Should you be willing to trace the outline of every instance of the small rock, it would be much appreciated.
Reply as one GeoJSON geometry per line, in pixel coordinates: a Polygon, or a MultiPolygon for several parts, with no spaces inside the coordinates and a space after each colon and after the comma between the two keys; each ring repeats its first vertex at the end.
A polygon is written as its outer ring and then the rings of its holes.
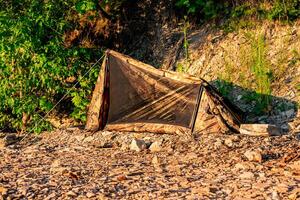
{"type": "Polygon", "coordinates": [[[107,141],[99,140],[101,141],[98,141],[92,144],[96,147],[99,148],[112,148],[113,146],[113,144],[107,141]]]}
{"type": "Polygon", "coordinates": [[[44,199],[47,200],[55,199],[56,195],[56,193],[54,192],[50,194],[44,199]]]}
{"type": "Polygon", "coordinates": [[[97,199],[102,200],[107,200],[108,198],[103,194],[101,193],[97,195],[97,199]]]}
{"type": "Polygon", "coordinates": [[[246,172],[242,173],[239,177],[241,179],[254,179],[254,174],[251,172],[246,172]]]}
{"type": "Polygon", "coordinates": [[[231,138],[227,138],[224,140],[224,144],[228,147],[233,147],[233,140],[231,138]]]}
{"type": "Polygon", "coordinates": [[[198,155],[196,153],[192,152],[188,153],[187,153],[185,157],[186,160],[193,160],[198,158],[198,155]]]}
{"type": "Polygon", "coordinates": [[[153,156],[152,160],[152,164],[156,167],[159,166],[159,161],[157,156],[155,156],[157,155],[153,156]]]}
{"type": "Polygon", "coordinates": [[[19,139],[15,134],[11,133],[7,134],[4,134],[6,135],[2,138],[0,138],[0,148],[2,148],[13,144],[17,142],[19,139]]]}
{"type": "Polygon", "coordinates": [[[147,148],[145,147],[147,147],[145,142],[144,140],[134,139],[133,139],[131,143],[130,148],[131,150],[138,151],[138,152],[143,150],[147,148]]]}
{"type": "Polygon", "coordinates": [[[235,165],[234,170],[237,171],[241,170],[245,170],[249,169],[249,166],[245,163],[238,163],[236,164],[235,165]]]}
{"type": "Polygon", "coordinates": [[[300,173],[300,160],[294,162],[290,164],[289,163],[289,167],[294,171],[298,173],[300,173]]]}
{"type": "Polygon", "coordinates": [[[123,181],[127,179],[127,177],[126,176],[122,174],[122,175],[117,176],[117,180],[119,181],[123,181]]]}
{"type": "Polygon", "coordinates": [[[249,161],[253,161],[261,163],[262,161],[262,156],[260,152],[261,151],[256,150],[252,151],[253,150],[249,150],[245,152],[244,155],[249,161]]]}
{"type": "Polygon", "coordinates": [[[241,124],[240,129],[240,133],[243,134],[253,136],[277,136],[281,135],[281,131],[277,126],[270,124],[241,124]]]}
{"type": "Polygon", "coordinates": [[[4,196],[7,195],[7,191],[9,191],[5,188],[0,186],[0,194],[4,196]]]}
{"type": "Polygon", "coordinates": [[[126,143],[122,143],[121,146],[120,150],[121,149],[123,151],[130,149],[127,147],[130,146],[126,143]]]}
{"type": "Polygon", "coordinates": [[[292,191],[291,190],[291,194],[287,197],[291,200],[295,200],[300,198],[300,188],[297,188],[292,191]]]}
{"type": "Polygon", "coordinates": [[[55,173],[60,173],[64,174],[63,173],[70,170],[69,168],[63,167],[62,168],[60,160],[54,160],[51,165],[50,168],[50,173],[57,174],[55,173]]]}
{"type": "Polygon", "coordinates": [[[295,110],[294,109],[290,109],[290,110],[283,112],[282,115],[289,119],[290,118],[294,116],[295,114],[295,110]]]}
{"type": "Polygon", "coordinates": [[[266,178],[265,173],[262,172],[258,174],[259,178],[264,179],[266,178]]]}
{"type": "Polygon", "coordinates": [[[161,146],[159,142],[157,141],[154,142],[150,145],[149,150],[152,152],[157,152],[161,151],[161,146]]]}
{"type": "Polygon", "coordinates": [[[113,133],[111,132],[105,131],[101,133],[103,137],[108,137],[113,135],[113,133]]]}
{"type": "Polygon", "coordinates": [[[88,143],[94,140],[94,137],[93,136],[89,136],[87,137],[82,141],[88,143]]]}
{"type": "Polygon", "coordinates": [[[91,192],[87,192],[86,195],[87,198],[91,198],[97,196],[95,194],[91,192]]]}
{"type": "Polygon", "coordinates": [[[218,149],[223,145],[222,140],[221,140],[218,138],[214,144],[214,146],[217,150],[218,149]]]}
{"type": "Polygon", "coordinates": [[[210,187],[209,190],[210,193],[216,193],[221,190],[215,187],[210,187]]]}
{"type": "Polygon", "coordinates": [[[284,193],[288,192],[289,188],[288,185],[281,183],[279,184],[275,187],[276,191],[280,193],[284,193]]]}
{"type": "Polygon", "coordinates": [[[78,135],[74,137],[76,138],[75,139],[79,142],[83,141],[85,137],[84,135],[78,135]]]}
{"type": "Polygon", "coordinates": [[[76,197],[78,195],[73,191],[72,190],[68,192],[67,191],[66,195],[72,197],[76,197]]]}
{"type": "Polygon", "coordinates": [[[275,190],[273,191],[272,192],[272,200],[279,200],[280,199],[278,194],[276,190],[275,190]]]}
{"type": "Polygon", "coordinates": [[[60,166],[61,164],[60,160],[56,159],[58,160],[54,160],[51,165],[50,169],[51,171],[51,168],[56,168],[60,166]]]}

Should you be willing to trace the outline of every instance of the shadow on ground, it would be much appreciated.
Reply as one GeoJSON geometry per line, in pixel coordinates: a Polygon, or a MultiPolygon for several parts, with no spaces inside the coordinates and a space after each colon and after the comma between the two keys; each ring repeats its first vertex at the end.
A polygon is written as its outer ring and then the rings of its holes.
{"type": "Polygon", "coordinates": [[[282,126],[293,120],[297,115],[298,110],[297,107],[297,102],[291,100],[276,96],[257,93],[256,91],[245,88],[230,82],[219,79],[209,82],[216,87],[220,92],[224,96],[237,106],[243,111],[245,112],[245,117],[246,123],[267,123],[280,125],[282,126]]]}

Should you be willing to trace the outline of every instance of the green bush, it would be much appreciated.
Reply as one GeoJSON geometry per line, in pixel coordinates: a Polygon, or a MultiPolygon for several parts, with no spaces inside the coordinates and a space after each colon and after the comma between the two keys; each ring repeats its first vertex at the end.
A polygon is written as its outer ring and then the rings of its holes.
{"type": "Polygon", "coordinates": [[[92,87],[98,72],[94,70],[83,78],[83,74],[89,69],[91,63],[95,61],[95,58],[100,58],[102,54],[102,50],[84,48],[79,46],[65,47],[64,42],[64,35],[67,31],[76,27],[76,23],[70,20],[71,16],[83,13],[94,8],[94,1],[62,0],[50,0],[46,1],[40,0],[5,0],[0,2],[0,129],[19,130],[23,127],[27,130],[38,132],[51,128],[51,125],[45,121],[40,121],[43,116],[52,109],[52,108],[62,96],[68,92],[69,94],[64,101],[64,108],[55,112],[61,112],[67,110],[72,117],[81,121],[85,121],[85,110],[92,87]],[[74,88],[72,87],[74,83],[82,78],[80,83],[74,88]],[[68,111],[67,107],[71,107],[68,111]]]}
{"type": "Polygon", "coordinates": [[[187,13],[188,14],[197,15],[195,14],[202,15],[205,19],[209,19],[217,17],[220,11],[224,8],[225,4],[216,0],[179,0],[176,2],[176,6],[177,6],[184,9],[187,13]]]}
{"type": "Polygon", "coordinates": [[[300,1],[298,0],[274,0],[274,2],[271,10],[268,14],[268,17],[271,19],[287,20],[288,21],[297,19],[300,15],[300,1]]]}

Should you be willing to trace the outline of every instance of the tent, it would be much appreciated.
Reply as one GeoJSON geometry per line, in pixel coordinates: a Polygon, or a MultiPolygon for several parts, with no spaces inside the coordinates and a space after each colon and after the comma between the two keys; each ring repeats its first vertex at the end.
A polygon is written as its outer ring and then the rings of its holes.
{"type": "Polygon", "coordinates": [[[108,49],[105,54],[105,58],[101,67],[87,115],[86,129],[92,131],[102,130],[126,132],[179,133],[186,133],[206,131],[213,132],[238,132],[240,124],[243,122],[243,112],[220,94],[214,87],[204,80],[188,75],[181,73],[158,69],[119,53],[108,49]]]}

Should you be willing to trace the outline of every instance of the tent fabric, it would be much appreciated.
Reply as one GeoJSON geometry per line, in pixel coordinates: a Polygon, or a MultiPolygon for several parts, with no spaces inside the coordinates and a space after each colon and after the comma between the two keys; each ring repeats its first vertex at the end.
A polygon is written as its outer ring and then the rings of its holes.
{"type": "Polygon", "coordinates": [[[168,133],[185,133],[193,131],[200,131],[207,128],[209,118],[215,121],[210,125],[217,130],[224,132],[228,130],[238,130],[241,119],[239,110],[229,103],[225,103],[219,93],[210,85],[205,81],[188,75],[164,70],[160,70],[114,51],[108,50],[100,71],[95,87],[87,116],[86,129],[93,130],[99,130],[124,131],[168,133]]]}

